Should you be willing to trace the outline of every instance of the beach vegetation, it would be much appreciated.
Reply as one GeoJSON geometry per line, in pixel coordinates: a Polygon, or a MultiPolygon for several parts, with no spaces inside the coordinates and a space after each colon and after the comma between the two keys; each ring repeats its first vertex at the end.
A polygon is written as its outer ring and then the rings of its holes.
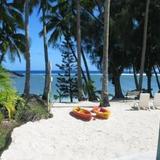
{"type": "Polygon", "coordinates": [[[109,51],[109,32],[110,16],[110,0],[105,0],[104,5],[104,35],[103,33],[104,37],[103,49],[102,66],[102,94],[101,92],[102,106],[104,106],[105,107],[109,105],[108,94],[108,85],[109,77],[108,79],[109,75],[108,77],[109,73],[108,71],[109,65],[108,67],[109,61],[108,57],[109,51]],[[108,103],[105,102],[107,101],[108,103]]]}
{"type": "Polygon", "coordinates": [[[4,150],[7,149],[7,148],[9,145],[11,141],[11,133],[14,128],[20,125],[16,122],[12,120],[13,121],[4,121],[1,123],[0,124],[0,156],[4,150]]]}
{"type": "Polygon", "coordinates": [[[1,66],[0,68],[0,110],[2,114],[3,112],[5,117],[6,116],[10,119],[12,119],[14,116],[16,110],[15,109],[15,105],[17,101],[18,97],[18,96],[15,89],[13,89],[9,76],[9,75],[1,66]],[[5,115],[5,113],[7,110],[7,115],[5,115]]]}
{"type": "Polygon", "coordinates": [[[13,3],[8,2],[7,0],[2,0],[4,1],[0,1],[0,12],[1,10],[0,19],[0,63],[2,66],[2,62],[5,60],[7,54],[12,62],[15,60],[15,57],[18,57],[19,60],[21,60],[21,53],[24,53],[25,46],[24,39],[24,34],[18,31],[23,29],[23,20],[22,15],[16,8],[13,3]]]}
{"type": "Polygon", "coordinates": [[[36,120],[51,118],[52,116],[53,115],[49,113],[47,106],[43,101],[40,100],[38,96],[33,96],[35,95],[31,96],[30,97],[27,102],[25,100],[21,100],[17,103],[15,116],[15,120],[20,123],[25,123],[29,121],[38,121],[36,120]]]}
{"type": "Polygon", "coordinates": [[[62,55],[62,63],[61,65],[57,64],[58,67],[61,72],[62,70],[62,73],[58,73],[57,83],[56,86],[58,87],[58,91],[56,92],[60,93],[61,97],[69,97],[71,102],[73,102],[73,98],[76,98],[78,96],[77,81],[77,68],[76,61],[68,45],[66,39],[61,47],[62,55]]]}
{"type": "Polygon", "coordinates": [[[47,18],[46,20],[47,12],[49,12],[50,11],[52,7],[51,4],[52,0],[43,0],[39,1],[39,12],[42,11],[41,21],[43,25],[43,30],[44,31],[40,32],[40,36],[41,34],[41,32],[43,37],[44,53],[45,69],[45,82],[44,86],[42,99],[48,102],[49,102],[49,97],[51,81],[51,66],[49,61],[48,48],[47,32],[46,28],[47,24],[47,18]]]}

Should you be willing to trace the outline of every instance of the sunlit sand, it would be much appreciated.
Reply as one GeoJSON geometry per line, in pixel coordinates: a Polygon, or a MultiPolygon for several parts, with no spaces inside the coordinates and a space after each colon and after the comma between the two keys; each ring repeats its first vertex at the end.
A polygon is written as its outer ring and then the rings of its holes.
{"type": "Polygon", "coordinates": [[[111,117],[107,120],[102,120],[98,119],[87,122],[81,121],[83,120],[76,119],[69,114],[73,107],[61,107],[59,103],[59,107],[52,108],[53,118],[36,122],[29,122],[15,129],[12,134],[12,142],[8,149],[2,155],[2,160],[71,160],[138,160],[155,160],[157,147],[160,116],[160,110],[143,111],[145,110],[135,111],[130,111],[132,104],[133,106],[133,101],[126,102],[121,101],[117,102],[111,102],[111,107],[109,108],[112,113],[111,117]]]}

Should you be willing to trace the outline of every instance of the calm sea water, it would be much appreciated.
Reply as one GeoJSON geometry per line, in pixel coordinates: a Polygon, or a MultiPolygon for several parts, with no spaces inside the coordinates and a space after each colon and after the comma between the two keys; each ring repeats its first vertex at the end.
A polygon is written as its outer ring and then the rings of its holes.
{"type": "MultiPolygon", "coordinates": [[[[44,75],[42,74],[31,74],[31,93],[37,94],[41,95],[43,93],[44,79],[44,75]]],[[[134,79],[133,75],[127,74],[125,74],[121,76],[121,80],[122,90],[124,94],[128,91],[131,90],[135,89],[135,86],[134,79]]],[[[24,85],[24,81],[25,77],[14,77],[13,79],[12,77],[13,86],[17,89],[19,93],[23,93],[24,85]]],[[[96,90],[101,90],[101,81],[102,75],[100,74],[91,74],[91,77],[94,82],[94,84],[96,88],[96,90]]],[[[57,81],[57,74],[53,74],[52,76],[53,82],[52,80],[51,95],[56,95],[57,93],[57,89],[56,85],[57,81]]],[[[152,88],[153,94],[157,92],[158,91],[158,87],[157,85],[155,76],[152,76],[152,88]]],[[[114,95],[114,87],[111,81],[109,83],[109,93],[113,95],[114,95]]],[[[143,88],[147,88],[146,77],[144,77],[144,79],[143,88]]],[[[160,79],[160,76],[159,77],[160,79]]]]}

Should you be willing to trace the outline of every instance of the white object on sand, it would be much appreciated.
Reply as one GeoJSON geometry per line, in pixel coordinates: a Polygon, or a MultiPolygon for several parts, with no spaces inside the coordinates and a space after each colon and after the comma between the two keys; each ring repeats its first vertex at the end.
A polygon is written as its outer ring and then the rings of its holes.
{"type": "Polygon", "coordinates": [[[150,108],[149,103],[150,98],[150,94],[148,93],[141,93],[140,96],[139,102],[135,103],[134,106],[135,107],[137,107],[139,109],[145,109],[145,110],[150,108]]]}

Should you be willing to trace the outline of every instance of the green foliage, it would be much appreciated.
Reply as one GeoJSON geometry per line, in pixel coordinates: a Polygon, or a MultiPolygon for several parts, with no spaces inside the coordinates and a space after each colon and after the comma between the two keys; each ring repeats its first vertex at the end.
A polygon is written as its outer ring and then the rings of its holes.
{"type": "Polygon", "coordinates": [[[34,121],[42,119],[50,118],[52,116],[48,111],[47,107],[39,103],[35,102],[30,103],[30,102],[27,104],[24,103],[24,101],[19,101],[18,106],[17,104],[16,109],[15,120],[18,122],[24,123],[30,121],[34,121]]]}
{"type": "Polygon", "coordinates": [[[2,113],[0,111],[0,125],[4,117],[2,113]]]}
{"type": "Polygon", "coordinates": [[[9,2],[6,0],[2,0],[4,1],[0,1],[0,9],[1,13],[0,18],[0,54],[0,64],[1,64],[5,57],[6,53],[8,54],[11,61],[13,61],[15,60],[15,56],[19,56],[18,57],[20,61],[20,52],[22,52],[23,54],[25,47],[25,43],[24,38],[25,40],[24,34],[18,32],[18,30],[24,28],[23,25],[23,17],[20,11],[17,10],[17,9],[14,4],[9,2]]]}
{"type": "Polygon", "coordinates": [[[62,72],[58,74],[57,83],[58,84],[56,84],[58,88],[57,92],[63,97],[69,97],[71,102],[73,101],[73,97],[77,97],[78,90],[77,89],[77,81],[76,74],[72,72],[77,70],[76,64],[75,64],[76,62],[74,57],[68,46],[67,41],[65,41],[62,46],[62,64],[60,65],[57,64],[57,65],[62,72]]]}
{"type": "Polygon", "coordinates": [[[14,128],[19,125],[19,124],[14,121],[6,121],[0,124],[0,156],[2,152],[2,151],[7,148],[8,144],[9,145],[11,141],[11,133],[13,129],[14,128]]]}
{"type": "Polygon", "coordinates": [[[89,82],[88,80],[86,84],[85,82],[83,85],[83,90],[85,95],[89,94],[87,95],[90,95],[87,97],[89,97],[93,100],[97,100],[98,96],[93,93],[96,93],[96,89],[94,85],[94,83],[91,79],[89,82]]]}
{"type": "Polygon", "coordinates": [[[13,118],[14,115],[16,110],[15,107],[18,97],[18,96],[15,90],[12,88],[10,79],[8,74],[1,66],[0,68],[0,110],[5,110],[2,108],[5,108],[6,109],[8,113],[8,117],[9,119],[13,118]]]}

